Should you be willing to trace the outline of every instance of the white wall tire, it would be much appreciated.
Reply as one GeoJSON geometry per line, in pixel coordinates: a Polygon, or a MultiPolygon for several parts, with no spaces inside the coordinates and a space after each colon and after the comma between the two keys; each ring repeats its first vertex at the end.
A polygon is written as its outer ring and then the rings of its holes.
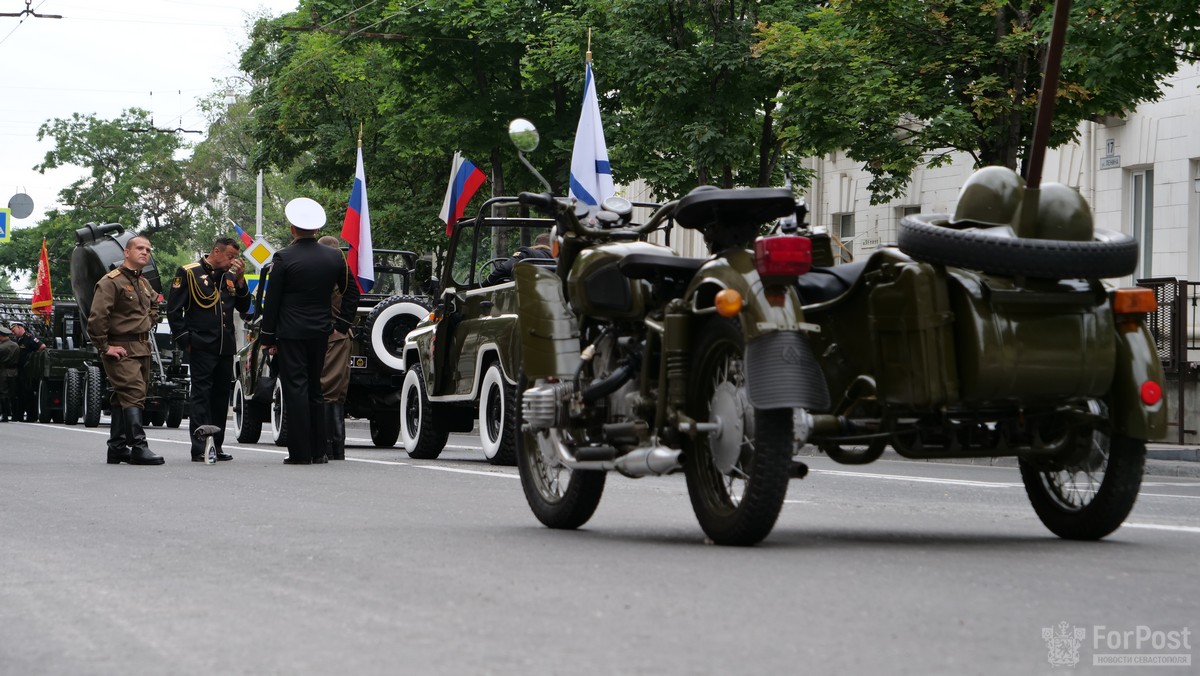
{"type": "Polygon", "coordinates": [[[429,308],[407,297],[394,297],[385,301],[368,317],[369,347],[372,355],[384,366],[397,371],[404,371],[404,366],[401,352],[403,344],[398,335],[394,335],[397,329],[393,324],[397,317],[405,316],[410,319],[401,325],[409,330],[429,316],[429,308]]]}
{"type": "Polygon", "coordinates": [[[270,424],[273,443],[277,446],[282,447],[287,445],[287,412],[282,390],[281,379],[276,377],[272,391],[272,399],[270,405],[270,424]]]}
{"type": "Polygon", "coordinates": [[[494,361],[488,366],[481,387],[478,408],[478,425],[481,444],[485,457],[490,463],[500,465],[514,465],[516,460],[515,445],[516,441],[518,412],[516,408],[516,388],[505,381],[499,362],[494,361]]]}
{"type": "Polygon", "coordinates": [[[415,364],[405,375],[401,391],[401,412],[400,438],[409,457],[416,459],[437,459],[444,447],[449,434],[435,421],[433,408],[428,400],[420,366],[415,364]]]}

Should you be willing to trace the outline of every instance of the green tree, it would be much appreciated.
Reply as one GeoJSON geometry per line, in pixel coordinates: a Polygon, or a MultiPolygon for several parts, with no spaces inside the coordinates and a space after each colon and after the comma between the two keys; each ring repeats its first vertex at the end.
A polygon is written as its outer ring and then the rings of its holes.
{"type": "Polygon", "coordinates": [[[36,168],[39,172],[66,166],[81,166],[87,173],[58,192],[64,208],[50,210],[36,226],[14,231],[12,243],[0,247],[0,268],[32,278],[37,268],[42,240],[46,239],[51,277],[56,295],[70,295],[69,260],[75,244],[74,231],[90,223],[116,223],[151,236],[159,257],[170,257],[182,248],[190,247],[194,239],[192,219],[199,197],[185,173],[185,163],[176,156],[187,148],[177,135],[156,130],[147,111],[129,108],[116,119],[106,120],[78,114],[48,121],[39,129],[38,140],[50,138],[55,145],[36,168]]]}
{"type": "MultiPolygon", "coordinates": [[[[784,123],[776,114],[774,100],[786,81],[784,71],[766,68],[754,58],[755,28],[760,22],[797,16],[796,1],[660,0],[615,0],[588,3],[593,9],[581,19],[596,24],[594,48],[602,108],[615,178],[620,182],[642,177],[662,196],[678,196],[700,184],[758,186],[778,184],[780,163],[788,153],[784,123]]],[[[556,52],[557,61],[577,69],[582,57],[579,39],[556,52]]],[[[581,34],[580,21],[567,23],[567,28],[581,34]]]]}
{"type": "MultiPolygon", "coordinates": [[[[763,24],[758,49],[766,69],[787,75],[780,100],[787,136],[804,154],[817,155],[844,150],[870,173],[873,202],[884,202],[903,194],[916,166],[942,166],[956,151],[970,154],[978,165],[1001,165],[1024,171],[1054,4],[1043,0],[935,0],[917,3],[894,0],[832,0],[801,16],[763,24]]],[[[1200,36],[1200,16],[1192,0],[1075,0],[1068,35],[1049,146],[1054,147],[1076,139],[1079,122],[1100,115],[1118,114],[1160,97],[1163,78],[1175,72],[1182,61],[1195,59],[1200,36]]]]}

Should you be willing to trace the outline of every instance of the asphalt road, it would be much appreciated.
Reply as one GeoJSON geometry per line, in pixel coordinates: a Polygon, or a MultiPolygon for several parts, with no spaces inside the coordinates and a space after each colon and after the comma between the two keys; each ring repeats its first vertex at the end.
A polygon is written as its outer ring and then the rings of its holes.
{"type": "Polygon", "coordinates": [[[550,531],[536,522],[525,503],[515,469],[490,467],[468,437],[456,437],[438,461],[411,461],[401,449],[370,448],[365,429],[352,427],[348,462],[296,467],[282,465],[283,451],[267,444],[226,447],[237,459],[214,466],[190,463],[184,430],[151,429],[151,446],[168,459],[162,468],[104,465],[104,429],[9,423],[0,429],[0,674],[825,674],[1062,674],[1049,660],[1078,658],[1077,671],[1121,671],[1092,665],[1096,655],[1120,653],[1195,655],[1200,626],[1194,569],[1200,549],[1200,480],[1149,476],[1127,525],[1099,544],[1056,539],[1036,520],[1013,468],[888,461],[853,469],[811,457],[809,478],[792,483],[787,504],[772,535],[758,547],[739,549],[707,545],[691,512],[682,476],[633,480],[611,476],[597,515],[579,532],[550,531]],[[1152,643],[1172,630],[1189,647],[1156,651],[1152,643]],[[1121,644],[1123,631],[1151,636],[1139,651],[1121,644]]]}

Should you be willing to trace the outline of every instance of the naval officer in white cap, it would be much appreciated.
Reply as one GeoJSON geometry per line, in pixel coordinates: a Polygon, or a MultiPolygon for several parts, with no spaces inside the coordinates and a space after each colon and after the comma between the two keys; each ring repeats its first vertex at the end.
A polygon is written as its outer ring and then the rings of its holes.
{"type": "Polygon", "coordinates": [[[325,444],[317,442],[326,438],[323,396],[320,381],[328,339],[333,331],[347,332],[357,309],[358,293],[347,293],[351,286],[357,288],[340,251],[318,244],[315,233],[326,223],[326,214],[318,203],[308,198],[296,198],[286,205],[285,214],[291,226],[292,243],[274,255],[264,294],[260,340],[278,356],[277,376],[280,380],[287,414],[287,443],[289,454],[285,464],[310,464],[326,462],[325,444]],[[331,314],[330,299],[335,288],[342,293],[343,303],[336,322],[331,314]]]}

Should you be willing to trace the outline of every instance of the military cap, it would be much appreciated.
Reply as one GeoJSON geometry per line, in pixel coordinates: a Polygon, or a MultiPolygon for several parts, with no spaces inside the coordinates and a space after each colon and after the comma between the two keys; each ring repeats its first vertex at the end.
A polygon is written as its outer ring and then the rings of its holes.
{"type": "Polygon", "coordinates": [[[285,207],[285,214],[290,224],[301,230],[315,231],[321,228],[326,222],[326,214],[323,208],[315,201],[309,198],[303,197],[291,200],[285,207]]]}

